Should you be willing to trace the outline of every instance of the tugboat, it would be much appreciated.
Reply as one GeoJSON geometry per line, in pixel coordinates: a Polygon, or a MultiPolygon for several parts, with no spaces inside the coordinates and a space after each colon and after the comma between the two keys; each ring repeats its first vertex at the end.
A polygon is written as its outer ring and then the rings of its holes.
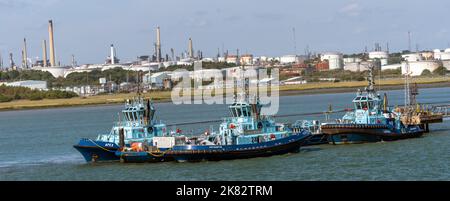
{"type": "Polygon", "coordinates": [[[373,67],[370,66],[368,80],[369,84],[364,93],[359,90],[355,98],[353,99],[354,111],[347,112],[343,118],[336,120],[336,123],[325,123],[321,125],[321,129],[324,134],[328,136],[328,140],[330,144],[349,144],[384,141],[390,141],[409,138],[421,137],[425,131],[424,129],[417,125],[409,125],[403,124],[401,119],[402,115],[398,110],[389,110],[386,93],[382,99],[379,94],[377,94],[374,88],[373,67]]]}
{"type": "Polygon", "coordinates": [[[87,162],[108,161],[117,161],[120,159],[114,154],[120,147],[127,146],[131,146],[139,142],[147,142],[152,143],[153,138],[157,136],[162,136],[166,135],[166,125],[155,121],[154,119],[155,109],[152,103],[149,99],[145,99],[140,96],[126,101],[125,107],[119,115],[119,122],[115,123],[109,134],[99,134],[96,140],[83,138],[76,145],[72,146],[79,151],[87,162]]]}
{"type": "Polygon", "coordinates": [[[253,101],[249,101],[248,94],[247,85],[242,87],[245,89],[245,93],[240,93],[239,101],[235,98],[234,103],[229,106],[231,117],[224,119],[219,128],[219,132],[206,132],[200,136],[188,137],[184,136],[158,137],[153,137],[153,144],[149,143],[140,143],[140,151],[133,150],[129,147],[123,147],[116,152],[116,156],[120,157],[121,162],[153,162],[174,160],[179,162],[190,161],[212,161],[236,159],[241,159],[277,155],[293,152],[298,152],[301,145],[305,143],[311,136],[311,132],[300,127],[293,127],[287,124],[277,123],[270,117],[265,115],[261,115],[262,106],[258,98],[255,97],[253,101]]]}
{"type": "Polygon", "coordinates": [[[301,145],[307,141],[311,135],[310,131],[300,128],[293,128],[281,123],[277,123],[269,117],[260,115],[261,107],[259,101],[251,104],[245,101],[238,101],[229,106],[232,118],[225,118],[220,127],[219,133],[205,133],[204,135],[193,137],[180,136],[176,137],[157,137],[153,138],[153,144],[143,144],[138,147],[143,147],[141,151],[135,151],[126,147],[116,152],[116,156],[120,157],[122,162],[148,162],[176,160],[180,162],[187,161],[197,161],[208,160],[212,161],[232,159],[239,159],[277,155],[292,152],[298,152],[301,145]]]}

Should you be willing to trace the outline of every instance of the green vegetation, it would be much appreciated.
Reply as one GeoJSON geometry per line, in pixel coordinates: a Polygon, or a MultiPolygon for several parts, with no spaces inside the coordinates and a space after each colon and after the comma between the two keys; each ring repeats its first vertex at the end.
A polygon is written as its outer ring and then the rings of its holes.
{"type": "Polygon", "coordinates": [[[22,80],[42,80],[47,82],[49,88],[56,87],[78,86],[83,85],[99,85],[99,78],[104,77],[111,80],[117,84],[128,81],[131,82],[136,82],[139,72],[123,70],[122,68],[115,68],[107,70],[103,71],[99,70],[94,70],[90,72],[77,72],[69,74],[66,78],[55,78],[50,74],[52,73],[33,70],[21,71],[16,71],[16,70],[4,72],[0,72],[0,81],[5,82],[10,82],[22,80]]]}
{"type": "Polygon", "coordinates": [[[431,76],[432,74],[430,70],[426,69],[422,71],[421,76],[431,76]]]}
{"type": "MultiPolygon", "coordinates": [[[[111,69],[103,71],[99,70],[94,70],[90,72],[77,72],[69,74],[66,78],[57,78],[52,84],[53,87],[79,86],[82,85],[99,85],[99,78],[105,77],[107,80],[111,80],[117,84],[119,84],[123,82],[127,82],[136,83],[140,72],[124,70],[124,69],[118,67],[118,68],[111,69]]],[[[139,75],[141,76],[144,74],[142,73],[139,75]]]]}
{"type": "MultiPolygon", "coordinates": [[[[202,69],[221,69],[225,68],[234,67],[236,66],[236,64],[223,62],[202,62],[202,69]]],[[[164,69],[160,69],[159,72],[166,71],[173,71],[177,69],[184,69],[189,71],[193,71],[194,69],[194,65],[172,65],[174,66],[170,66],[164,69]]]]}
{"type": "Polygon", "coordinates": [[[13,70],[14,71],[9,71],[1,72],[0,70],[0,81],[5,82],[10,82],[22,80],[41,80],[49,82],[51,82],[55,80],[51,73],[47,72],[40,71],[34,70],[21,71],[13,70]]]}
{"type": "Polygon", "coordinates": [[[446,75],[449,71],[443,66],[441,66],[439,67],[433,71],[433,74],[436,75],[446,75]]]}
{"type": "Polygon", "coordinates": [[[57,99],[68,98],[77,97],[78,95],[72,92],[60,91],[55,90],[45,91],[34,90],[29,88],[23,87],[14,87],[2,85],[0,85],[0,102],[8,102],[14,100],[20,100],[25,99],[32,100],[53,99],[57,99]]]}

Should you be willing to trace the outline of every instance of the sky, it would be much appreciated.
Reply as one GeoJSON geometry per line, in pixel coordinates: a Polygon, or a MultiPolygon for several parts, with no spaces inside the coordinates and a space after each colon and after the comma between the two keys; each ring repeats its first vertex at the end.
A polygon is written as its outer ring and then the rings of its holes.
{"type": "Polygon", "coordinates": [[[0,52],[6,66],[9,51],[13,53],[15,62],[20,64],[20,55],[24,36],[28,43],[28,54],[30,58],[42,57],[42,39],[48,40],[48,20],[52,18],[54,25],[56,57],[63,64],[70,64],[72,53],[79,64],[88,63],[103,63],[109,53],[109,45],[113,43],[122,62],[135,60],[136,56],[153,54],[157,26],[161,26],[162,53],[170,55],[170,48],[174,48],[176,55],[188,48],[188,38],[192,38],[195,51],[202,50],[205,57],[215,57],[219,49],[224,49],[234,54],[238,48],[241,53],[250,53],[256,56],[278,56],[290,54],[303,54],[308,45],[311,52],[338,51],[345,53],[355,53],[373,49],[375,43],[380,43],[384,50],[388,42],[391,52],[408,49],[408,32],[410,30],[413,50],[418,45],[419,49],[444,49],[450,46],[450,19],[446,18],[450,4],[449,0],[430,0],[424,1],[400,0],[241,0],[113,0],[0,0],[0,52]]]}

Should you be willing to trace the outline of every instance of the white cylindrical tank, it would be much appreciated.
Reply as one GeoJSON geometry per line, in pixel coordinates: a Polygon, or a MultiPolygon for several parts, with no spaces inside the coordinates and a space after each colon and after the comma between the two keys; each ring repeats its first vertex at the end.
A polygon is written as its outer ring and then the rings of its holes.
{"type": "Polygon", "coordinates": [[[407,63],[409,63],[409,72],[410,72],[412,76],[417,76],[421,75],[424,70],[428,70],[431,72],[432,72],[437,69],[440,65],[440,63],[436,61],[413,61],[411,62],[402,62],[402,74],[404,74],[408,72],[407,69],[407,63]]]}
{"type": "Polygon", "coordinates": [[[411,62],[420,61],[422,60],[421,55],[417,53],[413,53],[411,54],[406,54],[402,55],[402,59],[403,58],[407,61],[411,62]]]}
{"type": "Polygon", "coordinates": [[[450,52],[443,52],[445,53],[441,53],[440,58],[440,60],[444,61],[449,60],[450,60],[450,52]]]}
{"type": "Polygon", "coordinates": [[[402,64],[393,64],[389,65],[386,65],[381,67],[382,71],[385,70],[395,70],[402,67],[402,64]]]}
{"type": "Polygon", "coordinates": [[[383,51],[375,51],[373,52],[369,52],[369,59],[377,59],[375,58],[381,59],[385,59],[389,58],[389,54],[387,52],[383,51]]]}
{"type": "Polygon", "coordinates": [[[344,70],[346,70],[354,72],[359,72],[360,70],[360,63],[358,62],[346,62],[344,66],[344,70]]]}
{"type": "Polygon", "coordinates": [[[297,62],[298,57],[295,55],[283,55],[285,56],[281,56],[279,61],[281,62],[279,63],[285,64],[289,63],[293,63],[297,62]]]}
{"type": "Polygon", "coordinates": [[[345,64],[350,63],[354,63],[355,62],[355,58],[351,57],[349,58],[345,58],[343,59],[344,63],[345,64]]]}
{"type": "Polygon", "coordinates": [[[323,61],[328,60],[329,64],[329,69],[331,70],[338,69],[342,69],[343,67],[343,57],[342,53],[334,52],[326,52],[321,55],[321,61],[323,61]]]}

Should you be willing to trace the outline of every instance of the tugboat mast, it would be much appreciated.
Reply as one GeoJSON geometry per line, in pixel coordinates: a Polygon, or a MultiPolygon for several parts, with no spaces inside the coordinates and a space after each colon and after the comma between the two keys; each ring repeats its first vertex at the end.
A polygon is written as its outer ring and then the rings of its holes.
{"type": "Polygon", "coordinates": [[[375,81],[374,80],[373,70],[374,66],[372,65],[370,65],[368,69],[369,73],[368,78],[368,87],[366,89],[367,92],[372,93],[374,92],[375,81]]]}
{"type": "Polygon", "coordinates": [[[409,81],[410,69],[409,63],[410,62],[406,61],[406,65],[405,80],[405,106],[404,104],[405,109],[409,109],[411,101],[410,98],[410,79],[409,81]]]}

